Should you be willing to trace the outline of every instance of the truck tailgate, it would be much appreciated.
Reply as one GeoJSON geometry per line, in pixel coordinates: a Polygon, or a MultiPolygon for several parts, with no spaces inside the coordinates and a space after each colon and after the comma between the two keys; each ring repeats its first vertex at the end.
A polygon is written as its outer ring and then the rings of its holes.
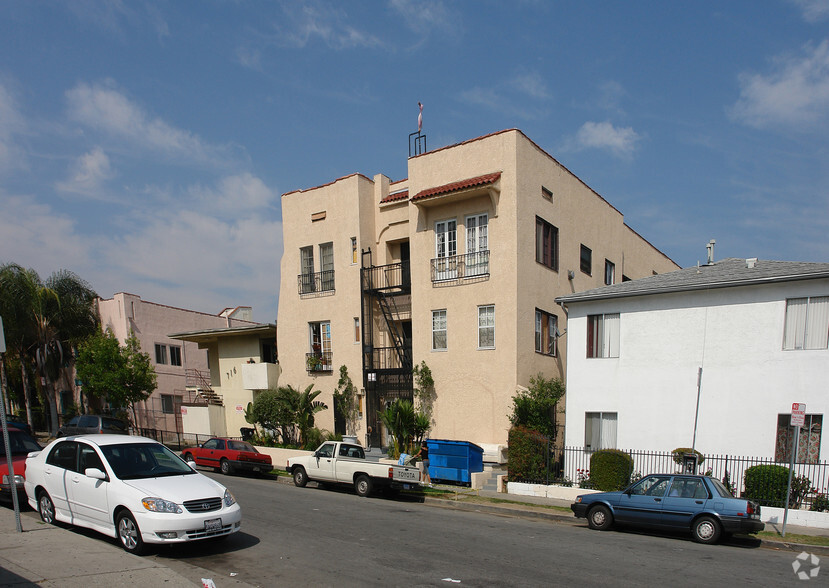
{"type": "Polygon", "coordinates": [[[393,469],[393,480],[399,482],[419,484],[420,478],[420,470],[414,467],[394,466],[393,469]]]}

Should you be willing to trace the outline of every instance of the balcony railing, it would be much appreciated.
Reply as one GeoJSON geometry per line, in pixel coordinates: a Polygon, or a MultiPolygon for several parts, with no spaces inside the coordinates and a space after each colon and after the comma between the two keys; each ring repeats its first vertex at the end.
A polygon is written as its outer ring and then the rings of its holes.
{"type": "Polygon", "coordinates": [[[326,270],[319,272],[302,274],[298,275],[298,284],[299,294],[308,294],[318,292],[332,291],[335,289],[334,274],[334,270],[326,270]]]}
{"type": "Polygon", "coordinates": [[[333,371],[333,361],[332,352],[314,352],[306,354],[306,368],[308,373],[331,372],[333,371]]]}
{"type": "Polygon", "coordinates": [[[404,261],[381,266],[375,266],[362,269],[362,290],[371,291],[403,290],[407,291],[411,286],[410,265],[410,261],[404,261]]]}
{"type": "Polygon", "coordinates": [[[431,260],[431,281],[435,282],[468,278],[489,276],[489,266],[490,250],[483,251],[447,257],[436,258],[431,260]]]}

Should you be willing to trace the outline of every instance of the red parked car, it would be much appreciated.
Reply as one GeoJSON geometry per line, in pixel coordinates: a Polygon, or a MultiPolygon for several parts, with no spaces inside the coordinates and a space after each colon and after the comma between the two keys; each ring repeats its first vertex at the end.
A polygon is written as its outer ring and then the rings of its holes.
{"type": "Polygon", "coordinates": [[[26,458],[29,452],[38,451],[42,449],[33,437],[24,431],[8,425],[9,444],[11,452],[15,483],[10,480],[4,444],[0,436],[0,482],[0,500],[11,502],[12,498],[11,491],[13,487],[17,492],[23,506],[27,501],[24,489],[25,465],[26,458]]]}
{"type": "Polygon", "coordinates": [[[182,458],[189,463],[214,468],[227,475],[237,471],[244,471],[258,473],[267,473],[273,469],[271,456],[259,453],[249,442],[222,438],[211,438],[200,446],[183,450],[182,458]]]}

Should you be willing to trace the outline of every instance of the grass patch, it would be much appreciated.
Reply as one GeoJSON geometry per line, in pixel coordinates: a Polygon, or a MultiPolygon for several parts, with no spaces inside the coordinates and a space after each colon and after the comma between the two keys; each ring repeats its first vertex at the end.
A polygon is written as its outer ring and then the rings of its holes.
{"type": "Polygon", "coordinates": [[[785,537],[781,536],[777,531],[761,531],[755,535],[765,541],[772,541],[784,543],[794,543],[810,545],[825,546],[829,546],[829,536],[820,536],[796,534],[787,533],[785,537]]]}

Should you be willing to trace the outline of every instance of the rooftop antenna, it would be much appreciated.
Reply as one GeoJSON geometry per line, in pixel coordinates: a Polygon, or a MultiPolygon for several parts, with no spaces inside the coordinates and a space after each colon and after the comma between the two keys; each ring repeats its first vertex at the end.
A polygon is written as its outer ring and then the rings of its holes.
{"type": "Polygon", "coordinates": [[[411,157],[422,154],[426,151],[426,138],[425,134],[422,134],[422,116],[423,106],[421,102],[418,102],[419,112],[417,122],[418,120],[418,132],[409,134],[409,157],[411,157]]]}
{"type": "Polygon", "coordinates": [[[706,246],[707,250],[707,265],[714,265],[714,247],[716,243],[715,239],[711,239],[706,246]]]}

